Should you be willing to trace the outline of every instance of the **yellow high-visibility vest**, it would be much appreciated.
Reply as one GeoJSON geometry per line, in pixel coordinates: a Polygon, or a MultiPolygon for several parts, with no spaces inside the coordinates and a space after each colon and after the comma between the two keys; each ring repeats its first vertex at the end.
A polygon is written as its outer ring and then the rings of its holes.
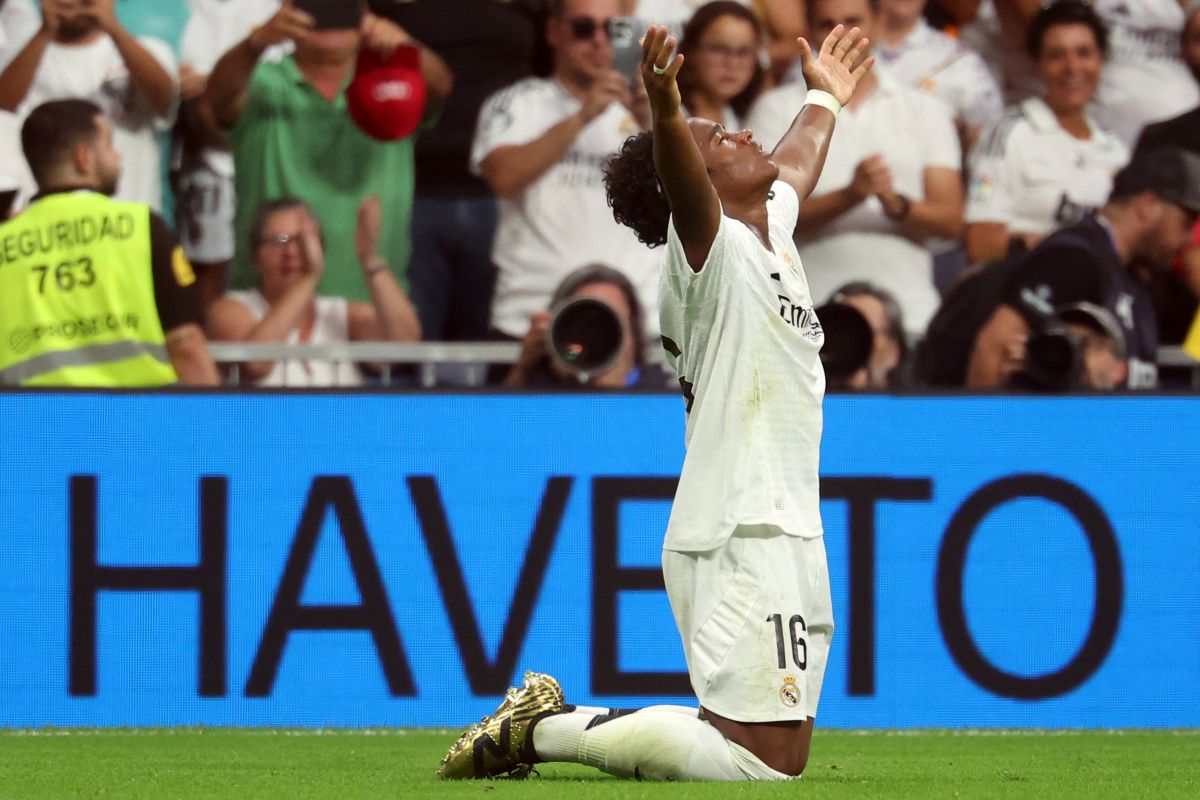
{"type": "Polygon", "coordinates": [[[141,387],[176,383],[178,379],[169,359],[155,299],[151,259],[150,210],[145,204],[116,201],[98,193],[83,190],[52,194],[35,201],[24,213],[0,226],[0,384],[32,386],[141,387]]]}

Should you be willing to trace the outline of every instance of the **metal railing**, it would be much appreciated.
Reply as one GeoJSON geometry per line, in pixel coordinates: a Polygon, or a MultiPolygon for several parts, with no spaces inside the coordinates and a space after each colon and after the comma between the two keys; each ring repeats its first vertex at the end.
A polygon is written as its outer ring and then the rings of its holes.
{"type": "MultiPolygon", "coordinates": [[[[209,347],[217,363],[228,364],[228,381],[234,384],[239,383],[239,363],[256,361],[325,360],[379,364],[382,385],[388,386],[394,384],[394,374],[396,365],[416,365],[418,385],[428,388],[437,385],[439,365],[459,365],[463,371],[463,384],[468,385],[481,385],[490,364],[514,364],[520,352],[520,342],[420,343],[366,342],[345,342],[317,344],[249,343],[212,342],[209,347]]],[[[1190,370],[1192,388],[1200,391],[1200,363],[1183,352],[1180,347],[1159,348],[1157,362],[1160,367],[1182,368],[1190,370]]]]}
{"type": "Polygon", "coordinates": [[[212,342],[209,347],[214,359],[220,364],[229,364],[228,381],[236,385],[240,381],[239,364],[257,361],[327,360],[378,364],[381,372],[381,382],[386,386],[393,384],[395,367],[400,364],[417,366],[419,384],[426,388],[437,384],[437,366],[449,364],[460,365],[464,373],[464,384],[481,385],[489,364],[513,364],[520,353],[520,342],[422,343],[368,342],[342,342],[318,344],[252,343],[212,342]]]}

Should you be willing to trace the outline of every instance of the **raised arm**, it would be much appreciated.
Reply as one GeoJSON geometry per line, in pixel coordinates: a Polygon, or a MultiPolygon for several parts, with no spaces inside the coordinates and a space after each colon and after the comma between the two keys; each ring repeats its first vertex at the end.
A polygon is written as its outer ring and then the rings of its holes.
{"type": "Polygon", "coordinates": [[[116,47],[128,71],[132,84],[153,109],[159,117],[168,117],[176,100],[177,88],[171,75],[141,42],[122,26],[116,14],[113,0],[93,0],[89,12],[96,18],[101,29],[109,36],[116,47]]]}
{"type": "Polygon", "coordinates": [[[16,112],[31,87],[47,47],[52,44],[62,23],[75,9],[69,0],[41,0],[42,25],[0,74],[0,110],[16,112]]]}
{"type": "Polygon", "coordinates": [[[676,42],[665,27],[651,26],[643,41],[642,75],[651,106],[653,154],[656,173],[671,210],[674,227],[682,245],[689,265],[697,272],[702,269],[719,228],[721,211],[720,202],[709,178],[704,160],[682,113],[677,77],[684,60],[682,53],[671,57],[676,42]]]}
{"type": "Polygon", "coordinates": [[[233,128],[246,105],[250,82],[259,58],[267,48],[290,40],[301,41],[314,27],[314,18],[305,12],[294,8],[291,0],[285,0],[279,10],[265,23],[220,58],[212,70],[206,86],[205,97],[222,128],[233,128]]]}
{"type": "Polygon", "coordinates": [[[839,24],[828,35],[815,56],[805,39],[799,38],[803,71],[809,90],[805,103],[789,129],[773,151],[772,158],[780,169],[780,179],[790,184],[802,201],[808,198],[816,184],[822,170],[837,111],[849,102],[860,80],[874,64],[874,57],[861,58],[869,42],[857,27],[847,30],[839,24]]]}
{"type": "Polygon", "coordinates": [[[379,253],[379,240],[381,235],[383,214],[378,195],[369,195],[360,206],[356,231],[356,253],[371,296],[371,303],[354,302],[349,305],[349,334],[352,341],[387,341],[408,342],[419,341],[421,337],[421,326],[413,305],[396,280],[386,261],[379,253]]]}

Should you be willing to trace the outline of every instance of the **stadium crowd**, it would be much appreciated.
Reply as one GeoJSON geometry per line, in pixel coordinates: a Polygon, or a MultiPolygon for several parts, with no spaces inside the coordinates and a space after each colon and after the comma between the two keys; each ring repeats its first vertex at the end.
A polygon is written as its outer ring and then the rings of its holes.
{"type": "MultiPolygon", "coordinates": [[[[1154,367],[1157,347],[1188,339],[1200,293],[1200,0],[735,0],[176,0],[135,6],[114,0],[0,0],[0,218],[19,215],[38,194],[20,144],[22,121],[43,102],[77,97],[96,103],[110,121],[122,162],[115,198],[147,204],[170,219],[197,277],[196,298],[210,340],[316,342],[345,340],[522,342],[513,370],[492,370],[491,380],[513,386],[560,384],[565,366],[548,367],[545,335],[559,306],[582,292],[612,306],[625,337],[614,362],[585,377],[590,386],[665,385],[665,372],[649,368],[658,345],[657,287],[661,255],[614,220],[608,199],[609,160],[629,137],[649,126],[650,108],[638,75],[641,35],[648,24],[671,24],[686,59],[679,80],[685,109],[769,150],[782,137],[805,97],[795,38],[823,39],[837,24],[862,28],[878,62],[839,118],[819,183],[801,210],[794,237],[826,332],[830,387],[880,390],[918,385],[1054,389],[1170,386],[1173,376],[1154,367]],[[1100,232],[1072,251],[1069,241],[1100,232]]],[[[346,385],[364,380],[355,364],[243,364],[241,380],[279,385],[346,385]]]]}

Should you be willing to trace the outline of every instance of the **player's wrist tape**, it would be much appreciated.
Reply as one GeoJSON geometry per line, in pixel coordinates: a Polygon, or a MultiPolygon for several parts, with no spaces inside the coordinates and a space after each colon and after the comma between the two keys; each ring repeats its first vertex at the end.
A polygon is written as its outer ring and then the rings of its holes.
{"type": "Polygon", "coordinates": [[[813,89],[809,89],[806,94],[804,104],[807,105],[816,105],[827,109],[833,113],[836,118],[843,106],[831,93],[823,90],[813,89]]]}
{"type": "Polygon", "coordinates": [[[388,263],[380,256],[376,256],[363,265],[363,270],[365,277],[370,278],[388,268],[388,263]]]}

